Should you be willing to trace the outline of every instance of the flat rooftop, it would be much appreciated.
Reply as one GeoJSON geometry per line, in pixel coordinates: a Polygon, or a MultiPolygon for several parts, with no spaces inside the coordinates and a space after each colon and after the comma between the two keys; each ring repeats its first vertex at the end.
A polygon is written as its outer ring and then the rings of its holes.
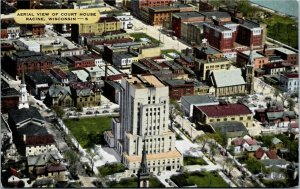
{"type": "Polygon", "coordinates": [[[278,47],[280,48],[276,48],[274,49],[285,54],[297,54],[297,52],[293,51],[283,47],[278,47]]]}
{"type": "Polygon", "coordinates": [[[155,87],[157,88],[164,87],[166,86],[153,75],[137,75],[135,76],[130,76],[126,78],[125,78],[130,84],[136,88],[144,88],[155,87]]]}
{"type": "Polygon", "coordinates": [[[200,12],[201,14],[207,17],[211,17],[215,16],[217,18],[229,18],[231,17],[229,13],[225,12],[215,11],[211,11],[207,12],[200,12]]]}
{"type": "Polygon", "coordinates": [[[173,13],[173,15],[174,17],[185,18],[199,17],[203,17],[204,19],[204,15],[198,12],[181,12],[177,13],[173,13]]]}
{"type": "Polygon", "coordinates": [[[220,25],[216,25],[212,23],[204,23],[206,24],[202,24],[204,25],[211,28],[221,31],[232,31],[232,30],[226,27],[220,25]]]}
{"type": "MultiPolygon", "coordinates": [[[[177,158],[181,157],[182,155],[179,151],[175,150],[173,151],[166,152],[155,154],[147,154],[146,157],[148,161],[160,159],[164,159],[177,158]]],[[[130,162],[140,162],[142,158],[142,156],[129,156],[124,154],[125,158],[130,162]]]]}
{"type": "Polygon", "coordinates": [[[201,47],[197,47],[197,49],[205,53],[206,54],[216,54],[223,53],[217,49],[214,48],[210,46],[206,46],[206,48],[201,47]]]}
{"type": "Polygon", "coordinates": [[[210,95],[200,95],[186,96],[182,96],[182,100],[183,99],[189,103],[190,104],[194,104],[209,103],[217,103],[217,105],[219,101],[217,100],[215,96],[208,94],[210,95]]]}
{"type": "Polygon", "coordinates": [[[240,24],[240,25],[250,29],[257,28],[261,27],[260,26],[258,23],[248,20],[244,20],[244,22],[240,24]]]}
{"type": "MultiPolygon", "coordinates": [[[[258,51],[253,51],[252,54],[253,58],[264,58],[264,56],[258,53],[256,52],[258,51]]],[[[247,56],[249,56],[250,52],[251,51],[243,51],[242,53],[247,56]]]]}

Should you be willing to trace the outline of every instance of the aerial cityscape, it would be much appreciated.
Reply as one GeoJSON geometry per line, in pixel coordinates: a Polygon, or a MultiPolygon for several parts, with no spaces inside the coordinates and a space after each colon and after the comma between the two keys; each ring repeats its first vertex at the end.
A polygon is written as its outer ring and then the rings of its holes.
{"type": "Polygon", "coordinates": [[[254,0],[1,0],[1,187],[12,188],[79,188],[84,187],[107,188],[157,188],[172,187],[227,188],[231,187],[244,188],[278,188],[297,187],[299,183],[299,127],[298,93],[299,89],[298,62],[298,10],[296,1],[290,0],[282,4],[254,0]],[[32,10],[67,11],[60,17],[48,19],[62,22],[47,23],[44,18],[36,17],[32,10]],[[18,22],[16,16],[25,16],[32,24],[18,22]],[[95,23],[87,22],[92,16],[99,21],[95,23]],[[97,14],[86,11],[95,9],[97,14]],[[26,13],[18,15],[19,9],[26,13]],[[71,13],[66,9],[78,11],[71,13]],[[82,19],[80,23],[71,22],[82,19]]]}

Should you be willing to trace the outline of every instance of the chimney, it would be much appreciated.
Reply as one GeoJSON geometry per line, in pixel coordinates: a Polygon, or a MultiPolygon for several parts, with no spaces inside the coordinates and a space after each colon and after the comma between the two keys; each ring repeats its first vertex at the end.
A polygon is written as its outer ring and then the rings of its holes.
{"type": "Polygon", "coordinates": [[[106,62],[105,67],[105,81],[107,81],[107,72],[108,66],[106,62]]]}
{"type": "Polygon", "coordinates": [[[264,44],[263,53],[264,56],[267,48],[267,44],[264,44]]]}

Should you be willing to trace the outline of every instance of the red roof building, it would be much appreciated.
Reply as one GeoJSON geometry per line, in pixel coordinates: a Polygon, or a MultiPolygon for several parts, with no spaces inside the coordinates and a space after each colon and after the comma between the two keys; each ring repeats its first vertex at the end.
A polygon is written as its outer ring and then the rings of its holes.
{"type": "Polygon", "coordinates": [[[194,107],[193,116],[194,120],[203,124],[207,124],[216,122],[229,121],[239,121],[243,123],[246,127],[252,126],[253,124],[253,116],[251,110],[246,106],[242,104],[234,104],[220,103],[219,105],[215,105],[203,106],[194,107]]]}

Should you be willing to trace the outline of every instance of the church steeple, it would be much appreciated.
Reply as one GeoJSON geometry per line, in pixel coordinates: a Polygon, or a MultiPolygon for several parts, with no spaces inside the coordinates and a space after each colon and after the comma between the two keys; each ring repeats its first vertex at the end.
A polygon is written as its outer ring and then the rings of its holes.
{"type": "Polygon", "coordinates": [[[147,155],[146,148],[146,143],[144,139],[144,144],[142,154],[142,159],[139,170],[138,171],[138,175],[137,173],[138,179],[138,187],[142,188],[143,187],[149,187],[149,181],[150,175],[147,164],[147,160],[146,153],[147,155]]]}
{"type": "Polygon", "coordinates": [[[248,61],[246,67],[246,74],[247,90],[248,94],[253,94],[254,92],[254,64],[253,51],[253,47],[251,44],[249,55],[248,61]]]}
{"type": "Polygon", "coordinates": [[[26,87],[25,80],[24,65],[22,65],[22,79],[20,87],[20,93],[19,102],[18,109],[27,108],[29,108],[28,97],[28,95],[26,87]]]}

